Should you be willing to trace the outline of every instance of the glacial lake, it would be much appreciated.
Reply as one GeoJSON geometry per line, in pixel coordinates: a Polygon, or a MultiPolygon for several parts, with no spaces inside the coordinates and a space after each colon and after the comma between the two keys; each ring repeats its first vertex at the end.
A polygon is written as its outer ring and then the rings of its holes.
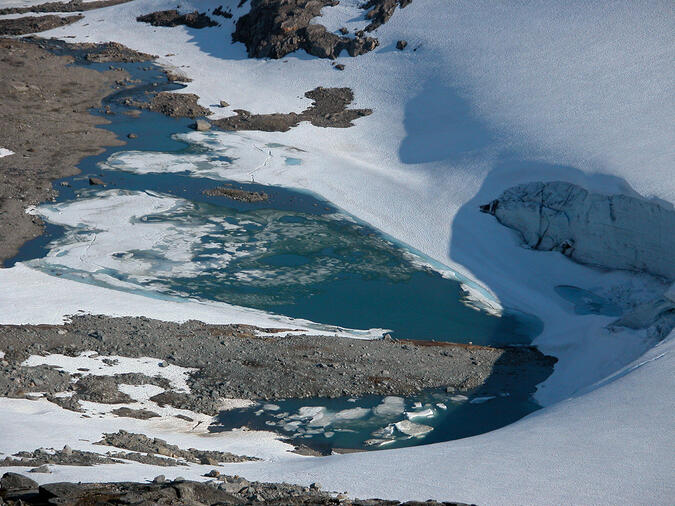
{"type": "MultiPolygon", "coordinates": [[[[144,110],[138,118],[127,117],[115,98],[141,98],[149,87],[141,84],[135,90],[122,90],[105,102],[114,112],[107,127],[129,142],[126,146],[112,148],[79,163],[82,174],[53,183],[60,193],[56,202],[41,205],[37,211],[47,222],[46,234],[25,244],[7,266],[19,261],[54,275],[151,296],[180,296],[235,304],[330,325],[357,329],[388,328],[393,337],[491,345],[527,345],[542,329],[538,318],[507,309],[499,314],[483,310],[470,299],[459,281],[439,271],[431,260],[384,235],[317,196],[287,188],[237,182],[210,176],[229,164],[237,164],[237,157],[211,150],[207,133],[205,142],[192,142],[191,120],[172,119],[144,110]],[[268,200],[250,203],[204,195],[204,190],[226,185],[231,188],[267,193],[268,200]],[[101,178],[107,186],[90,186],[88,176],[101,178]],[[139,137],[126,139],[132,131],[139,137]]],[[[375,449],[450,440],[489,431],[515,421],[538,408],[531,396],[541,378],[523,378],[522,387],[506,393],[496,386],[467,398],[455,398],[444,391],[428,391],[404,400],[372,396],[356,399],[329,399],[289,400],[221,413],[212,431],[245,426],[273,431],[320,448],[375,449]],[[415,426],[429,427],[422,434],[415,426]]],[[[123,64],[133,78],[144,82],[162,75],[156,68],[141,64],[123,64]]],[[[268,145],[269,149],[286,150],[288,165],[302,165],[302,153],[294,154],[292,146],[268,145]]],[[[158,89],[176,89],[168,83],[158,89]]]]}

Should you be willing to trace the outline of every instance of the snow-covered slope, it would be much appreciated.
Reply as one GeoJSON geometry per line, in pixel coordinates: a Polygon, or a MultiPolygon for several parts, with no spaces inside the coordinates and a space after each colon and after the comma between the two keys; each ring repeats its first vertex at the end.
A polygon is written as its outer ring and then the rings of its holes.
{"type": "MultiPolygon", "coordinates": [[[[246,466],[247,476],[322,482],[327,488],[347,488],[352,494],[476,501],[483,503],[667,503],[672,497],[673,373],[672,338],[655,348],[644,330],[607,330],[612,317],[574,314],[573,306],[555,293],[556,285],[571,285],[593,291],[623,293],[627,303],[638,303],[650,290],[666,290],[658,281],[621,272],[600,272],[571,262],[558,253],[523,250],[516,235],[477,209],[512,186],[535,181],[567,181],[597,193],[638,195],[670,208],[675,200],[673,132],[675,66],[675,12],[670,1],[558,2],[550,0],[515,2],[415,0],[375,33],[382,45],[375,51],[356,58],[341,57],[345,71],[332,70],[329,62],[298,53],[273,62],[247,59],[243,44],[229,44],[233,21],[221,20],[223,27],[200,30],[158,28],[135,22],[135,16],[175,5],[167,0],[141,0],[86,15],[84,21],[46,33],[53,36],[74,35],[81,41],[116,40],[135,49],[162,55],[160,62],[180,68],[194,80],[186,88],[221,117],[230,113],[215,106],[221,100],[256,113],[301,111],[309,104],[303,93],[317,86],[349,86],[355,91],[355,107],[372,108],[374,112],[347,129],[321,129],[304,124],[286,133],[246,133],[246,142],[259,147],[272,142],[298,147],[308,152],[301,165],[245,163],[227,176],[247,180],[254,169],[256,182],[290,185],[315,191],[351,213],[480,283],[504,304],[538,315],[546,325],[535,344],[560,359],[553,376],[538,390],[538,399],[550,407],[512,426],[480,437],[427,447],[305,461],[295,464],[246,466]],[[604,379],[629,364],[644,363],[609,379],[604,379]],[[393,47],[399,38],[409,41],[402,53],[393,47]]],[[[333,29],[363,16],[356,0],[343,0],[338,7],[324,9],[326,25],[333,29]]],[[[181,1],[181,8],[205,10],[220,1],[181,1]]]]}

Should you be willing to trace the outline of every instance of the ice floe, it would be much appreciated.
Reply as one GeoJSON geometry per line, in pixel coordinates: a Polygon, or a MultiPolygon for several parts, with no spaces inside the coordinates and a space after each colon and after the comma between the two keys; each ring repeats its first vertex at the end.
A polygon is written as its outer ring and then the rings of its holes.
{"type": "Polygon", "coordinates": [[[403,433],[412,437],[418,437],[426,434],[432,431],[433,427],[421,424],[414,423],[408,420],[403,420],[395,423],[394,425],[396,429],[403,433]]]}

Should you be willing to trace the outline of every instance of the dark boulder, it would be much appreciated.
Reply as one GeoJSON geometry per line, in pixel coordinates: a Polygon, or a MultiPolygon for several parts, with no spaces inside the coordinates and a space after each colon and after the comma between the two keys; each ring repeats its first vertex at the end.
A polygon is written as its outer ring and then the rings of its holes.
{"type": "Polygon", "coordinates": [[[32,490],[38,488],[38,483],[31,479],[20,474],[11,472],[7,472],[0,479],[0,490],[10,491],[19,490],[32,490]]]}

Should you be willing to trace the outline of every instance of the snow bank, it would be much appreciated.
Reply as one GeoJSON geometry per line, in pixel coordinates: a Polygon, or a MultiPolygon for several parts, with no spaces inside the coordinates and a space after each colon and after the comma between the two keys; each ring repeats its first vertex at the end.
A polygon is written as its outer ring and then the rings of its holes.
{"type": "Polygon", "coordinates": [[[4,148],[0,147],[0,158],[14,154],[14,152],[6,148],[4,148]]]}

